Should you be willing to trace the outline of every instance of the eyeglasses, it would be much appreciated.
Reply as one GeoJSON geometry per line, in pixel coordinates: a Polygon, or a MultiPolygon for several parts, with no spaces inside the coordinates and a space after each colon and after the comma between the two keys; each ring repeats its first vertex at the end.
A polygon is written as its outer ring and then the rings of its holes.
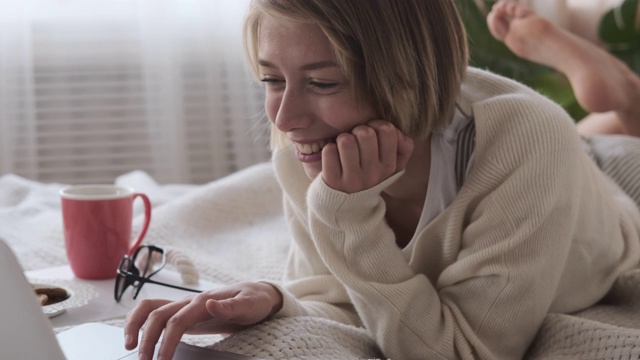
{"type": "Polygon", "coordinates": [[[165,286],[176,289],[193,292],[201,292],[200,290],[192,289],[165,283],[152,280],[150,278],[161,270],[166,265],[166,255],[164,249],[151,245],[142,245],[136,251],[132,257],[125,255],[121,261],[117,271],[117,275],[115,283],[114,296],[116,302],[120,302],[122,296],[126,289],[131,285],[134,289],[133,299],[136,299],[143,285],[148,283],[165,286]],[[136,266],[136,262],[144,264],[144,268],[142,274],[136,266]],[[154,261],[159,257],[160,261],[154,261]]]}

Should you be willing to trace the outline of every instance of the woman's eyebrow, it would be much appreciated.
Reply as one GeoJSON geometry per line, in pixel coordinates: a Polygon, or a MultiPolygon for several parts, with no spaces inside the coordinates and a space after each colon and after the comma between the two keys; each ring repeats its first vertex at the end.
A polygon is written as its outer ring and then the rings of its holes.
{"type": "MultiPolygon", "coordinates": [[[[337,67],[337,63],[331,60],[320,61],[306,64],[300,67],[300,70],[307,71],[320,69],[330,67],[337,67]]],[[[259,65],[264,67],[276,69],[276,66],[270,62],[259,58],[258,63],[259,65]]]]}
{"type": "Polygon", "coordinates": [[[324,61],[321,61],[307,64],[303,65],[300,69],[306,71],[315,70],[330,67],[337,67],[337,65],[334,61],[328,60],[324,61]]]}

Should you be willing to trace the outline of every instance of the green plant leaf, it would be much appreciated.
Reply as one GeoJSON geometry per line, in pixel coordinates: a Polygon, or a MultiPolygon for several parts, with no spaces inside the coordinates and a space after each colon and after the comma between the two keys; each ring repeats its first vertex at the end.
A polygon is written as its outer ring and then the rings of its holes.
{"type": "Polygon", "coordinates": [[[598,31],[600,39],[613,49],[636,49],[640,48],[640,21],[638,12],[639,0],[626,0],[621,5],[610,10],[602,18],[598,31]]]}
{"type": "Polygon", "coordinates": [[[536,82],[533,87],[535,89],[542,94],[548,97],[565,109],[573,119],[578,120],[583,118],[588,114],[578,103],[570,83],[564,75],[558,72],[550,72],[540,75],[536,78],[536,82]]]}
{"type": "Polygon", "coordinates": [[[608,11],[603,17],[599,26],[598,31],[599,37],[611,54],[617,57],[629,66],[629,68],[637,74],[640,74],[640,0],[626,0],[619,6],[608,11]]]}

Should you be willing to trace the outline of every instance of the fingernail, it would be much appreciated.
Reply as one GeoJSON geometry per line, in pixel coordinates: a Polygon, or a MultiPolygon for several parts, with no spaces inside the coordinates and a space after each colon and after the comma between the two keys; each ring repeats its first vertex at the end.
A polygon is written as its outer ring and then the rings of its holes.
{"type": "Polygon", "coordinates": [[[146,358],[145,354],[141,353],[139,353],[139,355],[138,359],[141,360],[146,360],[146,358]]]}
{"type": "Polygon", "coordinates": [[[126,334],[125,337],[125,344],[128,345],[132,342],[132,336],[128,334],[126,334]]]}

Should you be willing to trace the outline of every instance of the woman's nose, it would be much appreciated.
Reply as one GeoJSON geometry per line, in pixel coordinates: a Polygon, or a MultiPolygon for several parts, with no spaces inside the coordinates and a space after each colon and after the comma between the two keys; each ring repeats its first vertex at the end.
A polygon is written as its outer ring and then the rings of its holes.
{"type": "Polygon", "coordinates": [[[275,124],[278,129],[285,132],[303,128],[309,126],[311,117],[310,110],[304,95],[296,92],[287,90],[281,96],[275,119],[275,124]]]}

